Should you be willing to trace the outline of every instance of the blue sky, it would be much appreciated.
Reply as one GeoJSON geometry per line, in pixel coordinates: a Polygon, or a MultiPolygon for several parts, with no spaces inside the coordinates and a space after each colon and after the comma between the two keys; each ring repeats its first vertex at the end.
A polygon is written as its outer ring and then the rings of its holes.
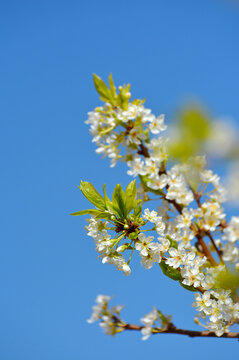
{"type": "Polygon", "coordinates": [[[111,71],[117,84],[131,82],[133,97],[146,98],[146,106],[152,108],[155,114],[166,113],[166,121],[183,101],[197,97],[216,115],[229,115],[238,120],[239,58],[238,36],[239,32],[239,4],[235,1],[211,0],[191,1],[187,0],[111,1],[10,1],[1,2],[0,8],[1,136],[1,179],[2,199],[1,214],[0,285],[1,289],[0,304],[0,359],[5,360],[76,360],[136,358],[140,360],[146,357],[200,359],[203,353],[221,360],[230,353],[230,359],[237,359],[238,343],[225,339],[192,339],[171,335],[155,336],[143,343],[139,333],[125,333],[113,338],[105,336],[97,325],[87,325],[86,320],[90,315],[95,296],[100,293],[114,295],[114,303],[125,304],[123,318],[135,323],[155,305],[167,314],[172,314],[176,325],[187,328],[196,328],[193,323],[192,294],[186,292],[164,277],[157,268],[146,271],[136,262],[131,276],[127,278],[112,267],[97,260],[93,242],[84,231],[85,219],[69,217],[69,213],[86,208],[87,204],[77,187],[81,179],[93,182],[100,189],[105,182],[110,193],[116,183],[128,184],[129,180],[123,163],[111,170],[107,161],[96,155],[85,121],[88,112],[100,103],[92,83],[92,72],[106,78],[111,71]]]}

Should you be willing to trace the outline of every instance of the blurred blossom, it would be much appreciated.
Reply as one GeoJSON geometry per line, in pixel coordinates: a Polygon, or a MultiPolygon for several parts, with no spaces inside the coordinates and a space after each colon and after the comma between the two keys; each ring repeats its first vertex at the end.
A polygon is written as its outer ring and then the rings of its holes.
{"type": "Polygon", "coordinates": [[[238,206],[239,202],[239,161],[229,164],[229,165],[227,173],[224,180],[224,186],[225,186],[229,189],[228,194],[228,200],[232,205],[237,206],[238,206]]]}
{"type": "Polygon", "coordinates": [[[226,117],[222,117],[216,119],[212,121],[210,125],[211,129],[209,137],[205,144],[205,150],[208,155],[213,158],[227,158],[234,157],[238,153],[239,145],[238,147],[239,130],[236,125],[232,118],[226,117]]]}
{"type": "Polygon", "coordinates": [[[229,160],[233,158],[234,159],[239,156],[239,147],[238,143],[239,133],[239,128],[234,119],[228,116],[224,116],[215,118],[211,116],[207,110],[201,105],[196,104],[190,105],[190,104],[183,107],[176,115],[176,117],[170,129],[170,136],[171,140],[170,147],[170,156],[177,160],[186,160],[192,156],[199,155],[206,155],[209,161],[213,161],[223,159],[229,160]]]}
{"type": "Polygon", "coordinates": [[[215,118],[210,115],[201,104],[190,104],[183,107],[177,114],[175,120],[170,128],[170,140],[169,150],[170,156],[175,161],[179,161],[190,164],[188,173],[187,178],[191,180],[192,188],[197,181],[198,166],[190,163],[190,159],[198,155],[205,155],[208,163],[215,167],[220,166],[224,173],[223,180],[225,188],[228,189],[228,202],[232,205],[237,206],[239,202],[239,128],[235,120],[228,116],[223,116],[215,118]]]}

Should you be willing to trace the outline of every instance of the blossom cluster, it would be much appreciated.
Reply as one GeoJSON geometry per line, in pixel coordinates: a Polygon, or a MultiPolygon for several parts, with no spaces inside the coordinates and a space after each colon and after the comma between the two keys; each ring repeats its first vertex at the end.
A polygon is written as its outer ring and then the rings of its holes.
{"type": "MultiPolygon", "coordinates": [[[[128,324],[123,321],[120,313],[124,306],[117,305],[113,307],[109,308],[109,301],[112,300],[112,297],[105,295],[98,295],[95,301],[97,303],[93,307],[93,311],[91,317],[87,321],[89,324],[100,320],[100,327],[104,330],[105,334],[110,335],[114,335],[127,329],[128,324]]],[[[154,307],[152,311],[146,315],[141,319],[143,326],[138,328],[141,328],[142,340],[148,339],[153,332],[163,331],[168,328],[169,324],[171,324],[171,316],[166,316],[162,314],[162,312],[154,307]]]]}
{"type": "Polygon", "coordinates": [[[124,307],[118,305],[114,307],[110,308],[108,307],[108,303],[111,299],[111,297],[106,295],[98,295],[96,299],[96,304],[97,305],[93,306],[93,311],[90,319],[87,319],[88,323],[92,323],[99,320],[101,321],[100,324],[104,331],[107,335],[114,335],[119,332],[123,331],[121,319],[120,321],[120,312],[123,308],[124,307]]]}
{"type": "MultiPolygon", "coordinates": [[[[231,282],[231,278],[238,279],[239,263],[239,217],[234,216],[228,223],[222,204],[226,199],[226,192],[220,182],[220,177],[207,168],[205,156],[197,156],[177,165],[168,162],[169,153],[168,148],[169,139],[161,135],[166,130],[164,115],[154,116],[150,109],[145,108],[141,100],[129,101],[131,95],[128,87],[119,89],[118,96],[113,84],[108,91],[99,79],[97,83],[97,90],[106,103],[89,113],[86,123],[90,125],[90,131],[97,146],[96,152],[110,158],[112,168],[120,158],[129,168],[127,174],[139,178],[138,196],[145,202],[157,198],[161,203],[157,210],[142,209],[140,203],[134,207],[134,213],[126,212],[127,204],[127,195],[124,200],[121,191],[116,202],[109,205],[109,198],[104,198],[108,207],[104,212],[90,213],[89,225],[86,226],[87,234],[93,238],[103,263],[113,264],[127,276],[131,273],[130,262],[135,250],[139,254],[142,266],[149,270],[154,264],[158,264],[165,275],[179,282],[185,289],[197,292],[194,305],[198,312],[197,322],[219,336],[229,331],[230,326],[239,321],[239,310],[237,290],[238,281],[231,282]],[[227,274],[228,282],[223,284],[220,280],[221,274],[227,274]],[[199,318],[205,319],[205,323],[200,323],[199,318]],[[146,236],[146,231],[150,231],[150,235],[146,236]]],[[[101,318],[108,333],[115,333],[112,313],[106,311],[109,298],[99,297],[91,319],[98,319],[100,313],[105,314],[101,318]]],[[[159,315],[158,310],[154,310],[142,320],[144,324],[143,333],[144,339],[148,338],[159,315]]]]}
{"type": "Polygon", "coordinates": [[[228,327],[238,321],[239,315],[239,303],[234,303],[230,295],[231,290],[225,290],[219,289],[216,291],[211,290],[203,293],[202,295],[198,294],[195,295],[195,302],[192,306],[196,307],[199,312],[198,317],[194,320],[199,323],[210,331],[215,332],[218,337],[229,331],[228,327]],[[202,324],[199,320],[200,318],[209,320],[206,325],[202,324]]]}
{"type": "Polygon", "coordinates": [[[125,249],[121,247],[113,248],[119,243],[120,239],[112,239],[110,234],[106,231],[108,222],[103,222],[99,220],[92,217],[88,220],[90,225],[86,226],[87,235],[92,237],[95,241],[96,246],[96,250],[100,255],[102,259],[102,263],[107,263],[115,265],[117,269],[123,271],[125,275],[130,275],[131,271],[130,267],[126,262],[123,255],[122,256],[121,251],[125,249]]]}
{"type": "Polygon", "coordinates": [[[225,245],[223,249],[223,254],[224,260],[230,263],[231,264],[235,264],[236,271],[237,270],[239,270],[239,249],[237,245],[239,240],[239,217],[237,217],[233,216],[224,231],[224,234],[222,238],[225,242],[225,245]]]}
{"type": "Polygon", "coordinates": [[[141,330],[142,335],[142,340],[147,340],[154,331],[162,331],[168,328],[168,327],[171,323],[171,316],[166,316],[162,314],[162,312],[157,309],[158,308],[153,307],[153,310],[142,318],[141,317],[141,321],[144,325],[141,330]]]}

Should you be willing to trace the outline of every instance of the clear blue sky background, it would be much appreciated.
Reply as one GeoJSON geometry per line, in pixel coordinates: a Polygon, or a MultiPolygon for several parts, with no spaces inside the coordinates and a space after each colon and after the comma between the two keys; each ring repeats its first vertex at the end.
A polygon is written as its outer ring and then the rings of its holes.
{"type": "Polygon", "coordinates": [[[147,98],[146,104],[156,113],[165,113],[169,117],[175,107],[190,96],[197,96],[217,115],[228,114],[239,120],[238,96],[239,92],[239,7],[236,1],[211,0],[99,1],[51,1],[8,1],[0,1],[0,54],[1,176],[1,192],[0,307],[0,360],[85,360],[102,359],[106,360],[155,358],[160,359],[205,359],[212,358],[223,359],[230,354],[231,359],[238,359],[238,342],[225,339],[194,339],[169,335],[155,336],[142,343],[140,333],[125,333],[113,338],[105,336],[97,325],[88,325],[85,320],[91,315],[91,307],[98,293],[115,295],[114,303],[126,304],[123,316],[127,321],[136,322],[155,305],[166,313],[172,313],[174,321],[180,327],[194,328],[192,302],[193,295],[176,286],[174,282],[163,277],[157,268],[145,272],[136,261],[132,275],[128,278],[111,266],[102,264],[97,260],[93,242],[84,232],[85,219],[69,217],[69,213],[86,208],[87,204],[77,187],[81,179],[93,182],[100,188],[106,182],[110,193],[116,183],[126,185],[129,179],[122,164],[113,169],[109,169],[109,162],[96,155],[87,127],[84,123],[88,112],[100,103],[92,85],[92,72],[105,78],[112,71],[117,84],[131,82],[134,97],[147,98]]]}

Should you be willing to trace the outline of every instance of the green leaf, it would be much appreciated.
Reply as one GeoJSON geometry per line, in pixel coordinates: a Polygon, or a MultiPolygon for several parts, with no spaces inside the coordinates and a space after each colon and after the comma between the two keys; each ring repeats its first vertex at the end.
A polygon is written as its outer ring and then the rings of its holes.
{"type": "Polygon", "coordinates": [[[110,220],[112,216],[112,214],[107,211],[103,212],[99,212],[99,213],[96,217],[96,219],[101,219],[110,220]]]}
{"type": "Polygon", "coordinates": [[[140,216],[142,212],[142,205],[137,204],[134,208],[134,211],[133,215],[135,218],[140,217],[140,216]]]}
{"type": "Polygon", "coordinates": [[[174,268],[168,265],[163,261],[162,260],[159,264],[159,265],[161,269],[164,274],[165,275],[174,280],[182,280],[182,277],[180,271],[178,269],[174,269],[174,268]]]}
{"type": "Polygon", "coordinates": [[[185,136],[190,134],[190,137],[193,137],[195,141],[200,141],[204,140],[208,138],[210,133],[210,119],[207,113],[205,113],[203,109],[198,107],[188,107],[183,110],[180,115],[180,123],[182,131],[185,136]]]}
{"type": "Polygon", "coordinates": [[[95,205],[98,209],[105,210],[107,209],[104,198],[101,196],[91,183],[85,181],[81,181],[81,183],[79,187],[83,194],[91,203],[95,205]]]}
{"type": "Polygon", "coordinates": [[[93,215],[97,215],[101,212],[99,210],[95,209],[87,209],[89,210],[84,210],[69,214],[73,216],[86,215],[86,214],[93,215]]]}
{"type": "Polygon", "coordinates": [[[125,202],[125,195],[123,190],[120,184],[117,184],[114,190],[112,198],[113,209],[120,218],[126,218],[127,216],[125,202]]]}
{"type": "Polygon", "coordinates": [[[180,285],[187,290],[194,292],[197,292],[198,291],[195,287],[186,285],[181,282],[183,281],[179,281],[180,285]]]}
{"type": "Polygon", "coordinates": [[[144,130],[144,133],[146,137],[145,142],[148,143],[150,142],[150,133],[149,128],[148,128],[144,130]]]}
{"type": "Polygon", "coordinates": [[[93,78],[94,84],[96,89],[99,94],[102,101],[111,102],[112,98],[111,97],[111,93],[107,86],[101,78],[95,74],[93,74],[93,78]]]}
{"type": "Polygon", "coordinates": [[[178,160],[184,161],[193,156],[201,153],[204,146],[206,140],[210,139],[211,133],[211,119],[210,117],[201,106],[189,105],[184,108],[178,113],[177,118],[176,126],[177,136],[177,141],[173,141],[169,146],[168,150],[171,157],[178,160]]]}
{"type": "Polygon", "coordinates": [[[132,180],[134,181],[130,182],[126,188],[125,192],[126,206],[126,210],[127,216],[135,206],[137,204],[135,204],[137,196],[137,193],[136,180],[132,180]]]}
{"type": "Polygon", "coordinates": [[[215,279],[215,288],[230,290],[234,293],[238,288],[239,290],[239,273],[238,271],[234,271],[230,268],[226,270],[219,270],[217,275],[215,279]]]}
{"type": "Polygon", "coordinates": [[[161,321],[162,325],[162,327],[166,327],[164,326],[168,325],[169,321],[170,321],[170,317],[166,317],[161,311],[157,309],[158,315],[161,321]]]}
{"type": "Polygon", "coordinates": [[[110,90],[112,98],[113,99],[117,99],[116,87],[115,87],[112,75],[112,72],[109,76],[109,80],[110,90]]]}
{"type": "Polygon", "coordinates": [[[104,183],[103,188],[104,198],[105,204],[107,209],[112,212],[113,208],[112,202],[111,201],[107,195],[106,192],[105,188],[106,186],[104,183]]]}
{"type": "Polygon", "coordinates": [[[172,239],[169,235],[166,235],[166,240],[167,238],[170,242],[170,246],[174,248],[178,249],[178,245],[176,241],[172,239]]]}

